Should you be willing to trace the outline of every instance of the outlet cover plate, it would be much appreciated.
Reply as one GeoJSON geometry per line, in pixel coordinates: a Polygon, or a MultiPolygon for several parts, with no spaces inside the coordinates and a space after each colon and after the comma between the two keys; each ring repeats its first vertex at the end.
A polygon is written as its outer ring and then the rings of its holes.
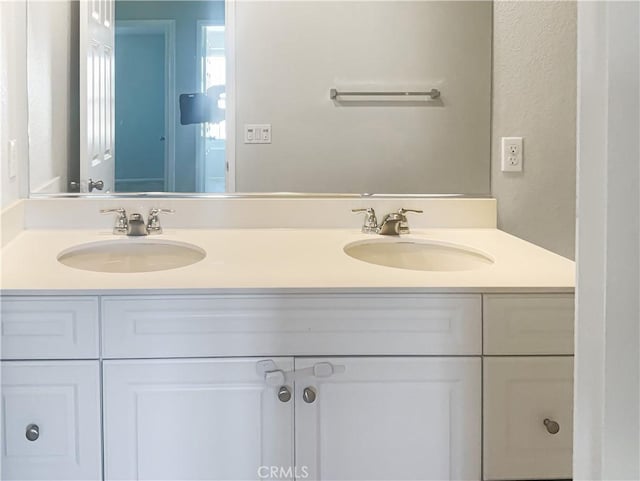
{"type": "Polygon", "coordinates": [[[501,170],[504,172],[522,172],[523,168],[523,137],[502,137],[501,142],[501,170]]]}

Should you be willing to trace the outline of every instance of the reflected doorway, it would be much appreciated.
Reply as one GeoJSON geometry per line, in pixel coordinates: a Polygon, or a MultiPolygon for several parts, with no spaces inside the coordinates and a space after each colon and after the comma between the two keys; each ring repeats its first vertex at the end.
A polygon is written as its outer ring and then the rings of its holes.
{"type": "Polygon", "coordinates": [[[226,69],[225,46],[225,26],[218,25],[201,21],[198,25],[198,43],[200,48],[199,75],[201,92],[211,99],[215,108],[213,118],[201,125],[197,132],[197,168],[198,186],[199,191],[214,193],[227,191],[227,179],[228,168],[226,158],[226,69]]]}
{"type": "Polygon", "coordinates": [[[179,192],[224,192],[228,182],[226,178],[226,139],[230,134],[225,126],[226,108],[225,9],[225,1],[151,0],[147,1],[115,0],[115,7],[115,142],[116,192],[151,191],[179,192]]]}
{"type": "Polygon", "coordinates": [[[173,81],[172,73],[174,36],[174,22],[170,20],[129,20],[117,22],[115,32],[115,149],[117,153],[115,167],[115,192],[158,192],[175,190],[174,173],[174,124],[172,103],[173,81]]]}

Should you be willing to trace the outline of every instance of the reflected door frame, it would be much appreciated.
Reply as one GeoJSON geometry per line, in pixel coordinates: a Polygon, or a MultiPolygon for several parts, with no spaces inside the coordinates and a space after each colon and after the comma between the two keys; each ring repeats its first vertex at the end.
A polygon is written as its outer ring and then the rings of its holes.
{"type": "Polygon", "coordinates": [[[176,21],[169,19],[161,20],[115,20],[116,33],[125,30],[130,33],[142,33],[146,32],[163,33],[165,41],[165,117],[164,182],[164,192],[175,192],[175,153],[176,119],[175,69],[176,21]]]}
{"type": "MultiPolygon", "coordinates": [[[[225,147],[225,192],[230,193],[236,192],[235,179],[235,138],[236,134],[235,115],[235,13],[235,0],[225,0],[225,21],[224,25],[207,20],[198,20],[197,25],[197,39],[198,53],[201,59],[203,55],[202,51],[204,43],[203,29],[208,26],[223,26],[225,34],[225,123],[226,130],[225,147]]],[[[206,181],[205,177],[206,171],[204,164],[204,150],[200,134],[196,132],[196,191],[205,192],[206,181]]],[[[201,83],[204,76],[202,62],[197,62],[197,77],[201,83]]]]}
{"type": "Polygon", "coordinates": [[[226,192],[236,192],[236,160],[235,156],[236,148],[236,87],[235,80],[236,76],[235,65],[235,57],[236,3],[237,0],[225,0],[225,46],[226,68],[226,141],[225,149],[226,161],[226,192]]]}

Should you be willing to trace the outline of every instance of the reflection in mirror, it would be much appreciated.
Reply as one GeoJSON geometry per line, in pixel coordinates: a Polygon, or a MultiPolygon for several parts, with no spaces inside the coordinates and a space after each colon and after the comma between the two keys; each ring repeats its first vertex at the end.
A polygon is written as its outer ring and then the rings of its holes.
{"type": "Polygon", "coordinates": [[[225,91],[224,2],[142,1],[115,1],[115,187],[117,192],[160,191],[190,191],[225,192],[225,91]]]}
{"type": "Polygon", "coordinates": [[[204,1],[54,0],[28,3],[29,40],[30,169],[32,193],[81,192],[271,192],[437,194],[450,193],[487,194],[490,190],[490,141],[492,2],[353,1],[204,1]]]}

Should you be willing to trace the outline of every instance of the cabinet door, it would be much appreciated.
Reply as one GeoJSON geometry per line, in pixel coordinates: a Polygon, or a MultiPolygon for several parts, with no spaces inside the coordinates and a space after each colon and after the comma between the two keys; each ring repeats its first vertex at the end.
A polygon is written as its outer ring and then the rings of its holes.
{"type": "Polygon", "coordinates": [[[101,480],[101,453],[100,434],[99,363],[95,361],[19,362],[2,362],[2,480],[101,480]]]}
{"type": "Polygon", "coordinates": [[[296,359],[296,466],[300,478],[308,473],[308,480],[459,480],[480,478],[481,436],[481,364],[480,358],[358,358],[296,359]],[[333,364],[336,372],[328,377],[301,376],[298,372],[325,361],[333,364]]]}
{"type": "MultiPolygon", "coordinates": [[[[104,387],[105,479],[192,480],[257,480],[262,466],[291,466],[293,462],[293,398],[281,401],[278,395],[280,385],[268,386],[258,367],[258,359],[232,359],[141,361],[105,361],[103,369],[104,387]]],[[[288,371],[294,367],[292,359],[273,359],[279,370],[288,371]]]]}
{"type": "Polygon", "coordinates": [[[484,480],[541,479],[568,479],[572,477],[573,401],[573,357],[502,357],[484,359],[484,480]]]}

